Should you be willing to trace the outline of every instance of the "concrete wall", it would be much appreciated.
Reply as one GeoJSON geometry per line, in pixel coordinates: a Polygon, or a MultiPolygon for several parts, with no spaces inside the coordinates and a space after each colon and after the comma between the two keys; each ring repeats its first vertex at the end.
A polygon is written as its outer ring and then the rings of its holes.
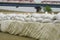
{"type": "MultiPolygon", "coordinates": [[[[30,12],[36,12],[36,9],[33,7],[18,7],[20,8],[13,7],[7,6],[9,7],[4,6],[0,6],[0,9],[9,10],[15,11],[19,11],[30,12]]],[[[51,8],[53,12],[60,12],[60,8],[51,8]]],[[[42,7],[41,11],[44,12],[43,8],[42,7]]]]}
{"type": "MultiPolygon", "coordinates": [[[[53,12],[60,12],[60,8],[51,8],[53,12]]],[[[41,12],[44,12],[44,7],[42,7],[41,12]]]]}
{"type": "Polygon", "coordinates": [[[51,8],[53,12],[60,12],[60,8],[51,8]]]}
{"type": "Polygon", "coordinates": [[[0,6],[0,9],[9,10],[15,11],[19,11],[30,12],[36,12],[36,9],[33,7],[18,7],[20,8],[13,7],[7,6],[9,7],[5,6],[0,6]]]}

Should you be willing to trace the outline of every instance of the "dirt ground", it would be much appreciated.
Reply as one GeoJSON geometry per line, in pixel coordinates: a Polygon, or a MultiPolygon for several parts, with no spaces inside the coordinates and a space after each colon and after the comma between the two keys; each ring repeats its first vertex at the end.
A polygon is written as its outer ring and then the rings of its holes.
{"type": "MultiPolygon", "coordinates": [[[[3,12],[5,14],[17,13],[18,14],[22,13],[24,14],[33,13],[37,13],[35,12],[29,12],[17,11],[6,10],[0,9],[0,12],[3,12]]],[[[39,12],[40,14],[44,14],[44,12],[39,12]]]]}
{"type": "Polygon", "coordinates": [[[0,40],[35,40],[35,39],[27,37],[22,37],[14,35],[13,35],[6,33],[0,32],[0,40]]]}

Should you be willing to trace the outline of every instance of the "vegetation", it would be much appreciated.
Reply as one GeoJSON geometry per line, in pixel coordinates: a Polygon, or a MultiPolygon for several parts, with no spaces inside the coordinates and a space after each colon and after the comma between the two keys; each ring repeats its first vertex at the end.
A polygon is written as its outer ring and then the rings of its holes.
{"type": "Polygon", "coordinates": [[[50,6],[45,6],[44,11],[47,12],[45,11],[49,12],[52,12],[52,10],[50,6]]]}

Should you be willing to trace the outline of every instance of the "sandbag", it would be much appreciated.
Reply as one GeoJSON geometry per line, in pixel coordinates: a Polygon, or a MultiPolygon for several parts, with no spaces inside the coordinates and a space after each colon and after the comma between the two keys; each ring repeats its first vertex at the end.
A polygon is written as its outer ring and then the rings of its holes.
{"type": "Polygon", "coordinates": [[[33,22],[22,22],[18,21],[14,20],[16,21],[12,20],[14,21],[6,21],[2,22],[3,24],[3,26],[1,28],[2,32],[7,32],[11,34],[17,35],[18,34],[20,36],[26,36],[30,37],[41,40],[60,40],[60,24],[58,23],[45,23],[33,22]],[[6,24],[5,25],[5,23],[6,23],[6,24]]]}
{"type": "Polygon", "coordinates": [[[60,14],[59,12],[56,16],[56,19],[59,20],[60,20],[60,14]]]}
{"type": "Polygon", "coordinates": [[[60,20],[54,20],[53,23],[60,23],[60,20]]]}
{"type": "Polygon", "coordinates": [[[7,29],[12,21],[12,20],[7,21],[9,20],[4,20],[6,21],[1,21],[1,30],[2,32],[6,32],[7,30],[7,29]]]}
{"type": "Polygon", "coordinates": [[[45,23],[51,23],[53,21],[50,19],[43,19],[42,22],[45,23]]]}
{"type": "Polygon", "coordinates": [[[13,23],[12,21],[7,30],[7,33],[8,31],[11,35],[12,34],[16,35],[20,33],[23,28],[23,23],[19,21],[14,21],[13,23]]]}
{"type": "Polygon", "coordinates": [[[38,18],[37,17],[36,22],[41,22],[45,19],[41,18],[38,18]]]}
{"type": "Polygon", "coordinates": [[[33,13],[35,14],[31,14],[31,16],[37,18],[41,18],[42,14],[33,13]]]}

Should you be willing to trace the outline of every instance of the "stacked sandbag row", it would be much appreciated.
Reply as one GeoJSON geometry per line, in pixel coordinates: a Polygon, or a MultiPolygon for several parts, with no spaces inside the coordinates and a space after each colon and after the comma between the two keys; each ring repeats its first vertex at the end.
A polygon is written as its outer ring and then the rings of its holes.
{"type": "Polygon", "coordinates": [[[7,20],[14,20],[26,22],[34,22],[47,23],[52,23],[50,22],[56,23],[60,23],[60,13],[56,14],[52,13],[53,14],[48,14],[47,12],[44,14],[39,14],[35,13],[29,14],[31,13],[27,14],[18,14],[14,13],[10,14],[6,14],[0,13],[0,21],[1,21],[4,20],[2,21],[7,20]]]}
{"type": "Polygon", "coordinates": [[[41,40],[60,40],[60,24],[59,23],[53,24],[55,23],[45,23],[33,22],[27,22],[15,21],[17,20],[13,21],[15,20],[9,20],[11,21],[8,20],[1,23],[3,24],[1,27],[1,31],[3,32],[7,32],[14,35],[22,36],[26,36],[30,37],[41,40]]]}

